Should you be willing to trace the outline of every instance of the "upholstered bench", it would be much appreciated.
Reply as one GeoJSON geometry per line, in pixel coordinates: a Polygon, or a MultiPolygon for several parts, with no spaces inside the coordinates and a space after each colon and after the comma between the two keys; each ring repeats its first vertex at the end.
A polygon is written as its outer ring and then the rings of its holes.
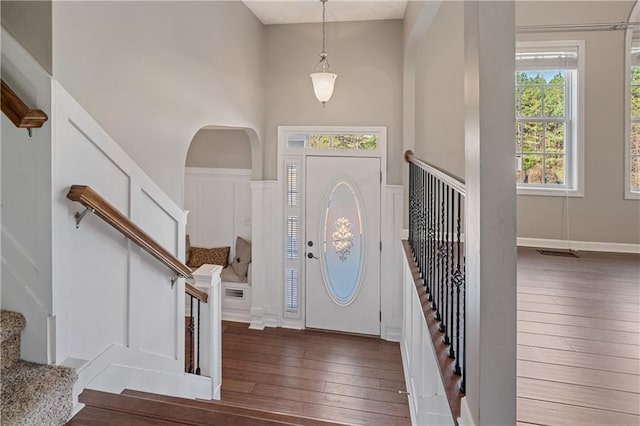
{"type": "Polygon", "coordinates": [[[194,270],[204,264],[214,264],[224,266],[221,273],[222,315],[223,320],[243,322],[249,322],[251,305],[251,242],[237,236],[233,260],[228,264],[230,247],[207,248],[191,246],[187,235],[186,250],[187,265],[194,270]]]}

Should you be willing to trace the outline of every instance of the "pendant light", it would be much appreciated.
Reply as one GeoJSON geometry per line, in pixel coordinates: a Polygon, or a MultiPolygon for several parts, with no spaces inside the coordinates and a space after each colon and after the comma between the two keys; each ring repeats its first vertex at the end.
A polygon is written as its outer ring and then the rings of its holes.
{"type": "Polygon", "coordinates": [[[331,97],[333,93],[335,81],[337,74],[332,72],[327,57],[328,55],[325,50],[325,8],[327,0],[320,0],[323,6],[322,23],[322,50],[320,54],[320,62],[316,68],[316,72],[310,74],[312,81],[315,95],[324,107],[331,97]]]}

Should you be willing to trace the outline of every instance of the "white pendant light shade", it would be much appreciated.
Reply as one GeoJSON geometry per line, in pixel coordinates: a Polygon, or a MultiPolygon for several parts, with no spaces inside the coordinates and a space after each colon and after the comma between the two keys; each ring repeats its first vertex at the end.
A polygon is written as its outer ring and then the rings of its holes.
{"type": "Polygon", "coordinates": [[[319,101],[323,103],[323,105],[328,101],[329,101],[333,93],[335,81],[337,77],[337,73],[327,72],[318,72],[310,74],[313,85],[315,95],[319,101]]]}

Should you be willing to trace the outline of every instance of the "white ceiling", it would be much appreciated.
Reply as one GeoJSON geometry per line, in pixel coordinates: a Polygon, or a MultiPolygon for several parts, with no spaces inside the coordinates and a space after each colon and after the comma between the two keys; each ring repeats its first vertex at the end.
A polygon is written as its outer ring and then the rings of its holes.
{"type": "MultiPolygon", "coordinates": [[[[245,4],[264,25],[275,24],[308,23],[322,22],[322,3],[318,0],[242,0],[245,4]]],[[[364,0],[328,0],[326,4],[326,22],[333,22],[397,19],[403,19],[408,0],[380,0],[376,1],[364,0]]]]}

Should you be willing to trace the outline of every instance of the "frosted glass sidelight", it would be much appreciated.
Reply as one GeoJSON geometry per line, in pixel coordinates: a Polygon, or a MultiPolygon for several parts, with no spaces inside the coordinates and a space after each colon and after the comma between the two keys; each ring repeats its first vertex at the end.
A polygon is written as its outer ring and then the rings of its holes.
{"type": "Polygon", "coordinates": [[[342,306],[349,305],[356,297],[361,284],[364,255],[364,230],[362,201],[355,184],[347,178],[340,178],[330,186],[325,199],[323,222],[321,228],[321,256],[323,277],[326,288],[332,300],[337,304],[342,306]]]}

